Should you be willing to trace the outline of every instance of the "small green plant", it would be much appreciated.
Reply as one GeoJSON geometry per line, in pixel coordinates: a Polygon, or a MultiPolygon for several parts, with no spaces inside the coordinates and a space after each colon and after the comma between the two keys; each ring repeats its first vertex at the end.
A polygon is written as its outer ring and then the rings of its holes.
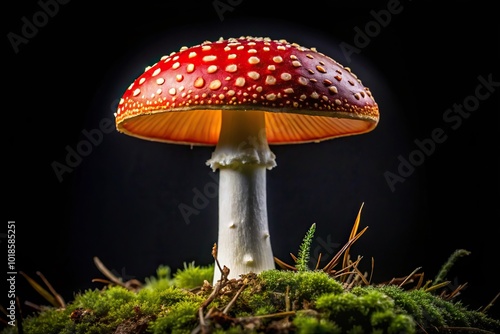
{"type": "Polygon", "coordinates": [[[303,272],[304,271],[309,270],[308,263],[310,259],[310,250],[316,227],[315,223],[311,225],[311,226],[307,232],[299,248],[298,256],[297,258],[296,267],[299,272],[303,272]]]}

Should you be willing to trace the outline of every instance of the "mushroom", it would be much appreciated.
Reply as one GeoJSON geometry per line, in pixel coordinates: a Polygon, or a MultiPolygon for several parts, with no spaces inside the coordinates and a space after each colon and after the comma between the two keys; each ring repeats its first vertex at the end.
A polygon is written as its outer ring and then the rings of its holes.
{"type": "MultiPolygon", "coordinates": [[[[162,58],[136,79],[123,94],[115,114],[116,125],[119,132],[143,139],[167,143],[216,146],[212,156],[206,163],[214,171],[219,170],[219,203],[217,261],[230,269],[229,279],[250,272],[258,273],[275,268],[268,223],[266,196],[266,171],[276,166],[275,156],[268,145],[317,142],[338,137],[367,133],[375,128],[379,120],[379,109],[370,91],[349,69],[313,48],[307,48],[287,41],[260,37],[244,36],[205,42],[191,47],[185,47],[162,58]]],[[[217,266],[214,273],[214,284],[221,277],[217,266]]]]}

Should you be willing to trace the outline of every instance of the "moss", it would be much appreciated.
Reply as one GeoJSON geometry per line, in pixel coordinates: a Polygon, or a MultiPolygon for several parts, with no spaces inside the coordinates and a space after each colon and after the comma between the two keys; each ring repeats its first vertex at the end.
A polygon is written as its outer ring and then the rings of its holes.
{"type": "Polygon", "coordinates": [[[368,287],[364,290],[373,290],[375,289],[384,293],[392,298],[398,308],[402,309],[405,313],[410,314],[419,325],[423,327],[441,327],[448,326],[468,328],[479,328],[495,332],[500,332],[500,321],[490,318],[484,313],[468,309],[458,301],[455,302],[446,300],[422,289],[418,289],[407,291],[397,286],[384,286],[380,287],[368,287]]]}
{"type": "Polygon", "coordinates": [[[205,280],[212,283],[214,271],[214,265],[202,266],[197,266],[192,262],[188,265],[184,262],[184,269],[178,271],[174,274],[173,283],[176,287],[187,289],[191,289],[202,286],[205,280]]]}
{"type": "Polygon", "coordinates": [[[415,325],[411,317],[395,309],[394,301],[388,296],[379,291],[371,290],[361,291],[359,288],[357,292],[346,292],[339,294],[326,294],[319,297],[315,303],[315,308],[325,315],[332,321],[342,328],[344,332],[352,331],[353,332],[370,333],[376,331],[380,331],[383,333],[415,333],[415,325]]]}
{"type": "MultiPolygon", "coordinates": [[[[268,270],[258,275],[244,275],[240,280],[231,280],[205,310],[212,308],[216,316],[209,320],[212,333],[237,333],[254,334],[270,331],[277,333],[388,333],[416,333],[421,327],[428,333],[444,332],[448,327],[474,328],[500,333],[500,321],[489,318],[484,313],[469,310],[459,302],[451,302],[423,289],[404,290],[395,285],[377,286],[357,286],[351,289],[344,289],[341,283],[322,271],[299,271],[268,270]],[[226,313],[221,312],[233,301],[226,313]]],[[[36,334],[173,333],[190,333],[198,324],[198,310],[212,292],[209,288],[190,290],[178,287],[174,282],[177,274],[172,278],[167,267],[162,267],[153,278],[138,291],[132,291],[120,286],[107,286],[100,290],[88,290],[75,295],[75,299],[64,308],[47,307],[42,311],[23,320],[24,334],[36,334]]],[[[203,278],[201,267],[185,266],[184,270],[193,272],[195,277],[191,280],[186,278],[186,283],[203,278]]],[[[18,334],[14,327],[8,327],[0,334],[18,334]]]]}
{"type": "Polygon", "coordinates": [[[276,270],[269,270],[261,273],[258,276],[261,281],[262,288],[266,291],[280,294],[283,306],[285,302],[285,294],[288,290],[288,297],[291,303],[296,305],[305,302],[309,302],[315,299],[322,294],[329,293],[335,294],[343,291],[342,285],[323,271],[309,271],[299,272],[276,270]]]}
{"type": "MultiPolygon", "coordinates": [[[[444,287],[447,283],[435,285],[428,289],[419,285],[414,288],[405,290],[397,285],[364,285],[364,279],[346,289],[343,280],[334,278],[335,271],[311,270],[307,267],[310,249],[315,229],[314,223],[307,233],[300,247],[295,267],[286,264],[286,270],[270,270],[257,274],[250,273],[238,279],[222,280],[214,287],[207,283],[213,280],[214,265],[198,266],[193,262],[186,264],[173,275],[169,266],[159,266],[155,276],[147,277],[144,284],[138,283],[136,288],[128,284],[106,286],[102,289],[89,290],[76,294],[74,300],[64,307],[46,307],[38,313],[29,316],[23,320],[24,334],[133,334],[191,333],[201,325],[198,317],[199,311],[203,311],[206,327],[201,332],[220,334],[258,334],[266,332],[296,334],[320,333],[381,334],[444,333],[452,329],[460,329],[460,334],[484,331],[500,334],[500,321],[488,317],[485,313],[470,310],[458,301],[453,302],[436,293],[437,289],[444,287]]],[[[438,276],[436,282],[443,280],[454,261],[465,252],[455,252],[438,276]]],[[[0,334],[18,334],[15,326],[0,330],[0,334]]]]}
{"type": "Polygon", "coordinates": [[[149,329],[153,334],[162,334],[166,333],[181,334],[189,334],[196,325],[197,323],[197,312],[200,304],[185,300],[172,305],[172,306],[165,309],[161,312],[157,319],[150,324],[149,329]]]}
{"type": "Polygon", "coordinates": [[[306,312],[298,312],[292,323],[296,328],[296,333],[299,334],[342,334],[342,329],[333,322],[323,318],[316,316],[312,316],[306,312]]]}

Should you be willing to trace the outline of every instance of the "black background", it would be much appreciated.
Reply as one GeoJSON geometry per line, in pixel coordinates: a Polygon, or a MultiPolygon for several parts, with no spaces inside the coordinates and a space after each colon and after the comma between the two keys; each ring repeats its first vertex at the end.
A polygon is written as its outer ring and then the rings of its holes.
{"type": "MultiPolygon", "coordinates": [[[[406,276],[418,267],[430,281],[455,249],[467,249],[470,255],[459,260],[448,275],[454,285],[468,283],[459,298],[475,309],[487,304],[500,292],[496,272],[498,261],[499,186],[498,139],[500,86],[493,86],[490,94],[459,124],[444,121],[443,116],[454,105],[473,101],[481,77],[500,83],[498,68],[500,36],[497,12],[483,1],[455,1],[449,6],[420,1],[309,1],[297,3],[286,1],[139,1],[92,4],[76,0],[60,4],[44,22],[41,3],[32,1],[9,2],[3,5],[4,36],[3,119],[3,199],[2,248],[5,253],[7,220],[16,220],[16,268],[39,280],[36,271],[42,272],[67,302],[80,290],[103,287],[91,279],[104,276],[95,268],[92,258],[97,255],[117,275],[141,280],[154,274],[160,264],[169,265],[174,273],[186,261],[204,265],[212,262],[210,252],[217,235],[217,199],[210,197],[205,207],[187,223],[178,209],[179,204],[193,205],[194,189],[206,190],[215,183],[206,164],[213,147],[187,147],[148,142],[107,131],[81,162],[58,179],[53,167],[54,162],[65,164],[67,152],[85,141],[84,131],[99,131],[101,122],[112,120],[117,100],[135,77],[165,54],[208,40],[249,35],[283,39],[317,49],[351,68],[372,91],[382,113],[379,125],[372,133],[314,144],[272,147],[279,165],[268,173],[268,210],[274,255],[289,263],[311,223],[317,224],[313,255],[321,251],[326,258],[346,242],[357,213],[364,202],[360,227],[370,226],[351,251],[354,256],[362,255],[361,268],[368,271],[374,258],[374,283],[406,276]],[[419,156],[424,158],[392,191],[384,175],[387,171],[397,174],[400,160],[419,156]],[[15,49],[8,37],[23,34],[24,16],[31,24],[38,18],[38,30],[15,49]],[[428,142],[437,127],[443,130],[447,140],[435,144],[432,153],[422,154],[414,140],[428,142]],[[381,26],[374,18],[389,7],[397,8],[381,26]],[[342,51],[341,44],[359,48],[349,55],[342,51]],[[359,31],[372,35],[360,45],[359,31]],[[228,5],[217,11],[214,3],[228,5]]],[[[18,275],[16,292],[22,302],[47,303],[18,275]]],[[[499,312],[498,304],[490,311],[499,312]]]]}

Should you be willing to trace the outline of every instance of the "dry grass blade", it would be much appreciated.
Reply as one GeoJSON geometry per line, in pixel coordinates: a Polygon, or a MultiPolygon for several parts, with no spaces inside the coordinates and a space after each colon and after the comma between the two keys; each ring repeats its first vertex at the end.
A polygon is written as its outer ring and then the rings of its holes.
{"type": "Polygon", "coordinates": [[[424,291],[429,292],[434,291],[443,287],[447,286],[450,282],[451,281],[446,281],[438,284],[433,285],[430,287],[425,289],[424,291]]]}
{"type": "MultiPolygon", "coordinates": [[[[110,271],[107,268],[100,260],[97,256],[93,258],[95,264],[100,272],[104,275],[113,283],[117,285],[119,285],[123,287],[126,287],[122,280],[120,279],[116,276],[110,271]]],[[[94,278],[93,282],[96,281],[94,278]]]]}
{"type": "Polygon", "coordinates": [[[61,295],[56,292],[56,291],[50,283],[40,271],[37,271],[37,275],[41,278],[44,283],[48,288],[49,290],[56,299],[60,307],[66,307],[66,304],[64,300],[61,295]]]}
{"type": "Polygon", "coordinates": [[[297,268],[286,263],[275,257],[274,258],[275,262],[283,269],[287,270],[296,271],[297,271],[297,268]]]}
{"type": "Polygon", "coordinates": [[[315,270],[318,270],[319,268],[322,256],[322,253],[320,253],[319,252],[318,257],[315,267],[315,270]]]}
{"type": "Polygon", "coordinates": [[[403,280],[399,285],[399,287],[401,287],[410,281],[414,276],[417,272],[418,271],[422,268],[420,267],[417,268],[405,278],[403,280]]]}
{"type": "Polygon", "coordinates": [[[498,298],[500,298],[500,293],[498,293],[481,311],[481,312],[486,314],[489,309],[493,306],[498,298]]]}
{"type": "Polygon", "coordinates": [[[64,306],[59,303],[59,300],[48,291],[45,289],[33,279],[30,277],[25,273],[21,271],[20,273],[36,291],[45,299],[52,305],[55,307],[62,307],[64,306]]]}
{"type": "MultiPolygon", "coordinates": [[[[364,203],[363,201],[359,210],[354,224],[349,237],[349,240],[353,239],[356,236],[359,226],[361,214],[362,209],[364,205],[364,203]]],[[[342,267],[346,267],[348,265],[349,259],[349,253],[350,247],[349,247],[345,250],[344,254],[343,263],[342,267]]]]}
{"type": "Polygon", "coordinates": [[[365,227],[364,229],[346,243],[332,259],[322,270],[328,273],[332,270],[332,268],[336,266],[340,258],[345,251],[347,249],[356,241],[360,238],[362,234],[366,231],[368,227],[365,227]]]}

